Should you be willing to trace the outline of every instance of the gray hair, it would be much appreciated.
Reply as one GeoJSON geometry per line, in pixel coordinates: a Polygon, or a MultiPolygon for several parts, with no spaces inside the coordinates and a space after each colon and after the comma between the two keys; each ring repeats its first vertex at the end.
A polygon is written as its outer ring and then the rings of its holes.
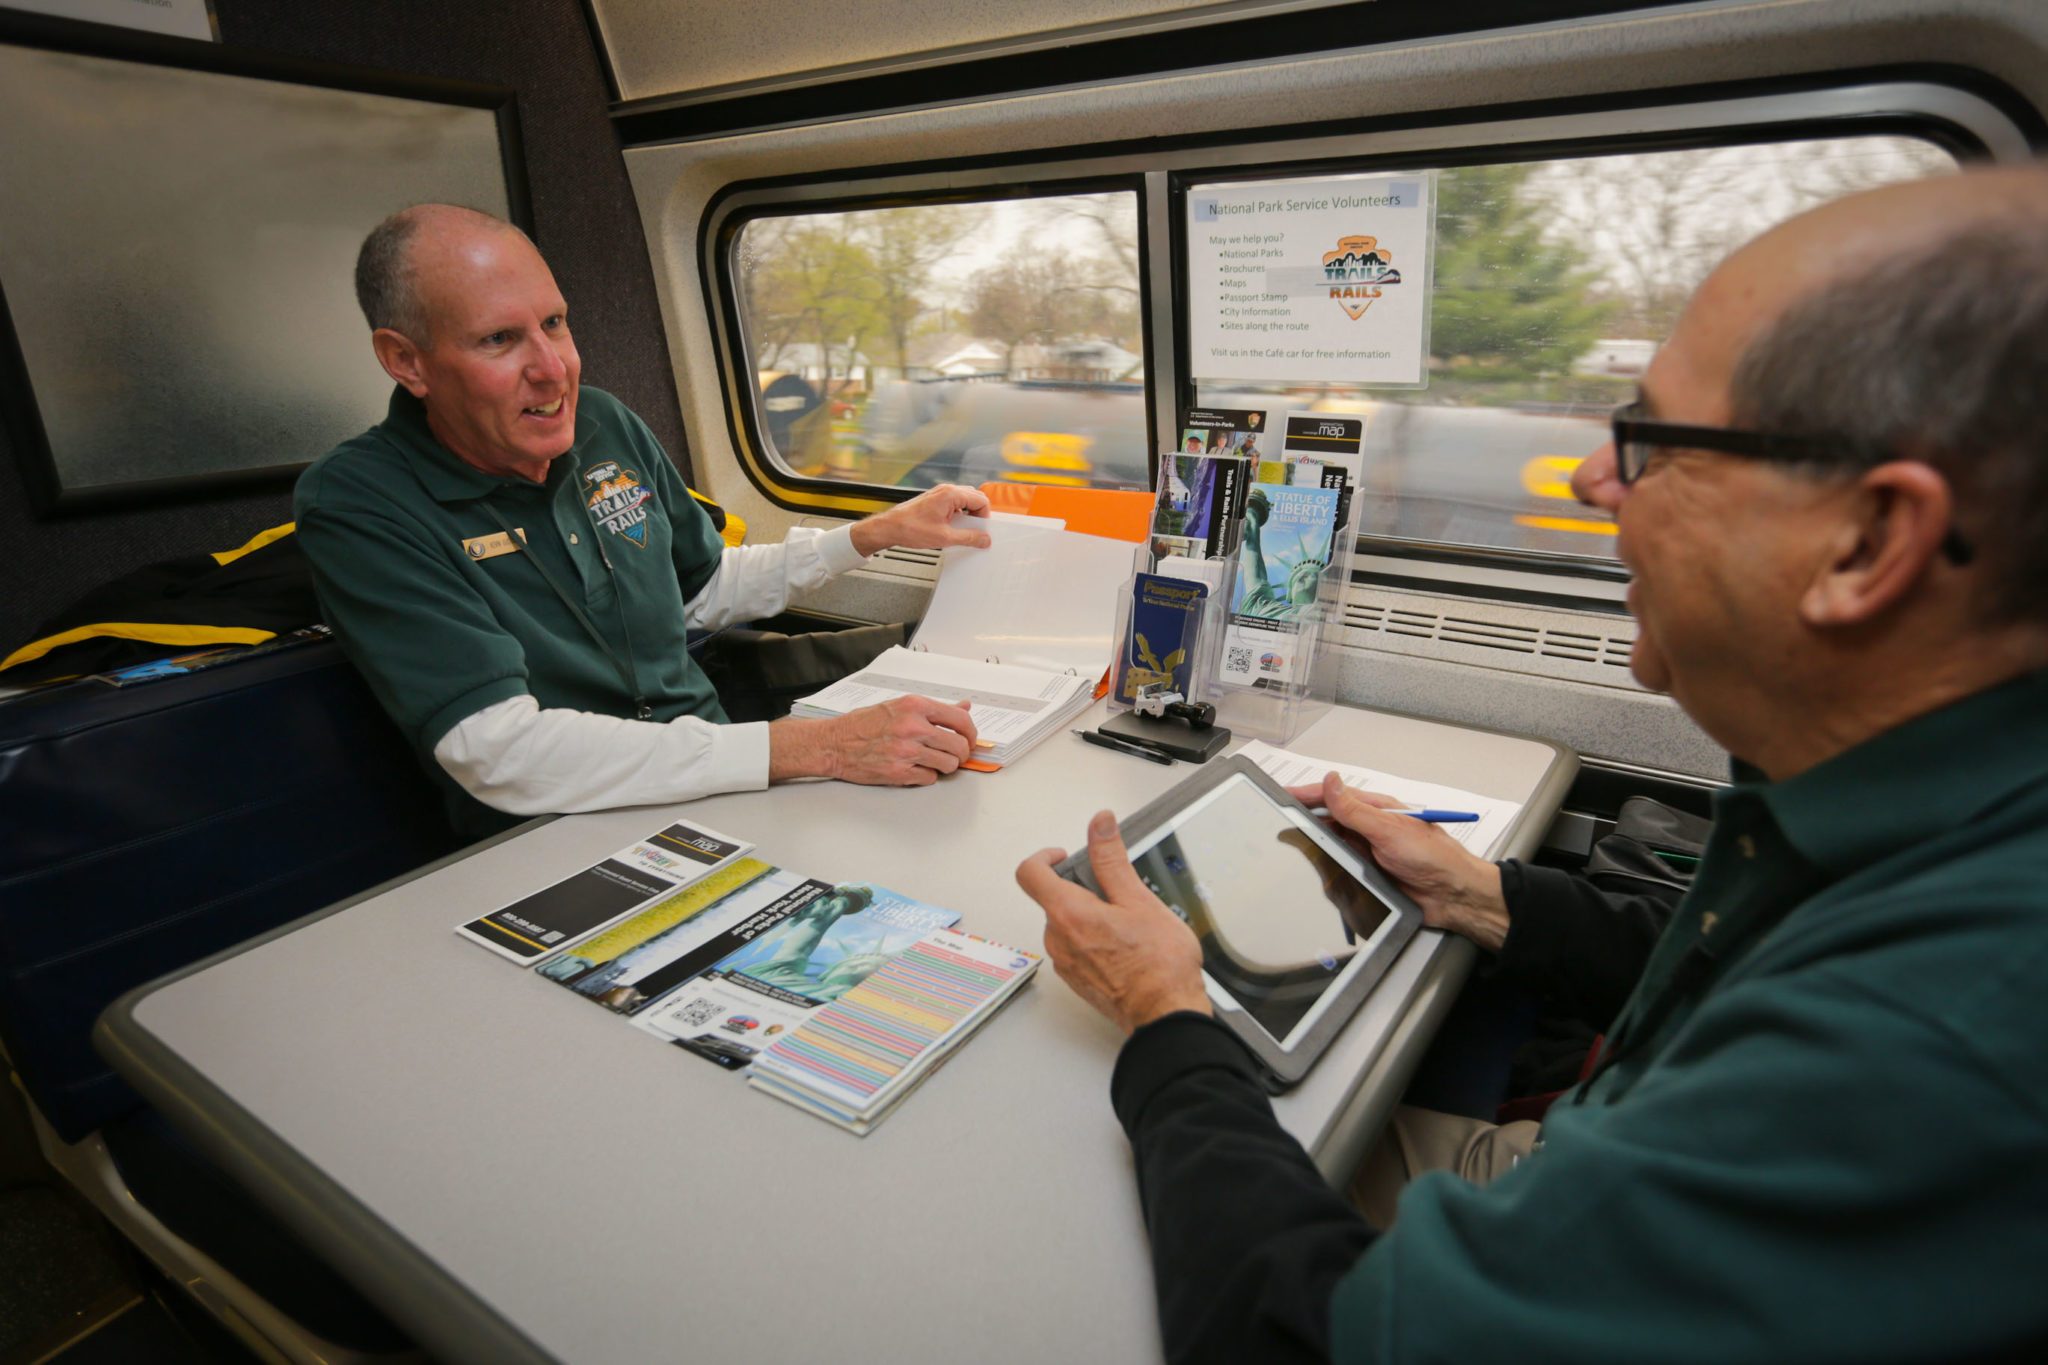
{"type": "Polygon", "coordinates": [[[423,346],[428,343],[426,313],[415,288],[409,256],[410,245],[417,232],[421,215],[410,208],[389,215],[372,230],[361,246],[355,268],[355,293],[371,330],[392,329],[423,346]]]}
{"type": "Polygon", "coordinates": [[[365,237],[355,267],[355,286],[358,302],[372,331],[388,328],[425,347],[431,343],[429,318],[417,288],[416,272],[411,257],[412,244],[423,224],[431,217],[449,215],[472,220],[526,236],[516,225],[483,211],[460,205],[430,203],[411,205],[386,217],[365,237]]]}
{"type": "Polygon", "coordinates": [[[1986,572],[1985,616],[2003,623],[2048,622],[2048,224],[2014,218],[1979,224],[1842,278],[1796,302],[1748,344],[1730,383],[1735,424],[1764,432],[1825,436],[1843,443],[1839,457],[1807,462],[1815,475],[1851,474],[1897,458],[1921,459],[1941,472],[1955,491],[1957,519],[1986,572]]]}

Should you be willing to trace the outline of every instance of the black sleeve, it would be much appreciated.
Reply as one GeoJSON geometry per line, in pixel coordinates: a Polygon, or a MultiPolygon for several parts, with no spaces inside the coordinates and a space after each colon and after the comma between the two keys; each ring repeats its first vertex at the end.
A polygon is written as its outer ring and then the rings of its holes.
{"type": "Polygon", "coordinates": [[[1135,1151],[1139,1190],[1152,1251],[1164,1349],[1169,1362],[1296,1362],[1328,1359],[1332,1292],[1375,1236],[1373,1228],[1324,1179],[1297,1141],[1280,1128],[1248,1052],[1223,1026],[1200,1014],[1179,1013],[1148,1024],[1133,1035],[1119,1057],[1112,1083],[1112,1103],[1135,1151]]]}
{"type": "Polygon", "coordinates": [[[1509,860],[1501,864],[1502,887],[1509,914],[1509,933],[1491,968],[1496,975],[1531,991],[1547,1004],[1598,1030],[1612,1022],[1637,982],[1682,893],[1682,888],[1649,886],[1638,892],[1607,891],[1576,874],[1509,860]]]}

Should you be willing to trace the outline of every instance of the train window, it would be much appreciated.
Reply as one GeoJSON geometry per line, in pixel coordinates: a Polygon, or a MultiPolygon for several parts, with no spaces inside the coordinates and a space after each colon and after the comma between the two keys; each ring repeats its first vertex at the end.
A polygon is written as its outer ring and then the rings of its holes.
{"type": "Polygon", "coordinates": [[[744,351],[754,371],[755,428],[765,457],[783,473],[804,479],[918,490],[942,482],[1006,481],[1096,487],[1148,487],[1149,463],[1136,192],[1117,191],[755,217],[742,225],[731,257],[744,351]]]}
{"type": "Polygon", "coordinates": [[[1859,189],[1955,167],[1954,158],[1931,143],[1909,137],[1869,135],[1445,168],[1436,173],[1436,242],[1427,386],[1405,390],[1274,384],[1199,384],[1195,401],[1206,407],[1280,407],[1366,415],[1366,460],[1361,527],[1366,547],[1399,553],[1402,546],[1517,552],[1570,567],[1613,560],[1612,517],[1572,502],[1567,484],[1573,468],[1604,442],[1610,409],[1626,400],[1693,289],[1732,247],[1808,207],[1859,189]]]}

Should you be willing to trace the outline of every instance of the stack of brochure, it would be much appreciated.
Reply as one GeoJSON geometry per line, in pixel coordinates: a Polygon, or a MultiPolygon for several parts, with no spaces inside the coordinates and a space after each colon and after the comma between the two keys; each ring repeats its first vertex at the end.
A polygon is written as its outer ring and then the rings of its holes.
{"type": "Polygon", "coordinates": [[[864,1136],[1031,977],[1040,956],[944,928],[918,940],[861,983],[762,1052],[750,1070],[748,1084],[864,1136]]]}
{"type": "Polygon", "coordinates": [[[835,716],[908,694],[951,703],[966,700],[982,745],[968,766],[981,770],[999,768],[1031,748],[1088,706],[1113,654],[1118,602],[1130,580],[1137,544],[1067,531],[1059,520],[999,514],[955,521],[990,534],[990,548],[949,548],[942,558],[940,580],[909,648],[892,648],[860,671],[793,706],[795,716],[835,716]]]}

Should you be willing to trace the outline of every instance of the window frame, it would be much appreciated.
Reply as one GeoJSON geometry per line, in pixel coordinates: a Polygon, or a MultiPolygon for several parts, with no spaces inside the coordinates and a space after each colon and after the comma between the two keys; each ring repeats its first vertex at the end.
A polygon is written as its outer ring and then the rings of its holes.
{"type": "MultiPolygon", "coordinates": [[[[714,238],[705,262],[706,298],[716,300],[714,336],[720,343],[719,369],[725,390],[727,423],[742,470],[768,500],[791,511],[865,514],[913,497],[921,490],[805,477],[791,473],[771,451],[752,377],[752,345],[739,304],[737,253],[745,226],[765,218],[789,216],[794,205],[811,215],[881,209],[1035,200],[1092,193],[1132,193],[1139,230],[1138,278],[1142,352],[1148,359],[1145,387],[1146,443],[1155,444],[1151,330],[1153,273],[1145,228],[1148,219],[1144,177],[1131,174],[1016,179],[1016,171],[990,167],[987,181],[953,174],[919,177],[944,186],[933,193],[895,182],[871,194],[844,180],[829,182],[842,192],[830,196],[805,193],[815,182],[753,191],[716,206],[706,219],[706,235],[714,238]]],[[[1147,459],[1151,471],[1157,453],[1147,459]]]]}
{"type": "MultiPolygon", "coordinates": [[[[1188,369],[1185,196],[1190,184],[1407,169],[1501,164],[1817,138],[1894,135],[1930,141],[1963,162],[2026,160],[2043,140],[2041,128],[1975,73],[1921,68],[1627,92],[1623,96],[1573,99],[1546,106],[1476,107],[1313,127],[1196,135],[1167,142],[1057,149],[972,162],[874,167],[847,173],[734,183],[715,197],[700,228],[699,260],[735,452],[746,476],[770,502],[793,511],[860,515],[912,496],[909,490],[790,477],[767,461],[751,370],[735,364],[751,355],[738,315],[733,264],[739,229],[754,218],[798,210],[823,212],[1126,190],[1136,192],[1150,462],[1155,479],[1160,437],[1194,397],[1188,369]]],[[[1621,611],[1627,571],[1611,558],[1360,536],[1353,579],[1512,600],[1551,599],[1602,611],[1621,611]]]]}

